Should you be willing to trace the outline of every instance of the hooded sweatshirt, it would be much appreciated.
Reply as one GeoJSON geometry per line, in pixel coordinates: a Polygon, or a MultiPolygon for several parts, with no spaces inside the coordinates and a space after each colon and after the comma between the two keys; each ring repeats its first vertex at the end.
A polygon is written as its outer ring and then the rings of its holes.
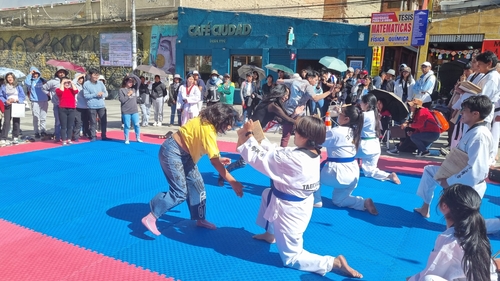
{"type": "Polygon", "coordinates": [[[42,89],[43,85],[47,81],[41,77],[41,74],[39,70],[35,67],[31,67],[30,72],[27,76],[25,80],[25,84],[26,84],[29,95],[32,102],[44,102],[48,101],[48,96],[42,89]],[[32,72],[34,71],[39,74],[38,78],[33,78],[32,76],[32,72]]]}
{"type": "MultiPolygon", "coordinates": [[[[55,105],[59,106],[59,99],[56,94],[55,91],[56,89],[60,87],[60,81],[59,77],[56,76],[58,69],[54,75],[54,78],[50,80],[46,83],[43,85],[42,90],[48,95],[50,95],[52,103],[55,105]]],[[[66,75],[67,77],[69,73],[66,69],[66,75]]]]}

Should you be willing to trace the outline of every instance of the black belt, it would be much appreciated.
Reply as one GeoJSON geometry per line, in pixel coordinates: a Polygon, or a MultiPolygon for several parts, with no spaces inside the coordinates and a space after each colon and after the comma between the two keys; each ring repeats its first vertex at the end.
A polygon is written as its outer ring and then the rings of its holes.
{"type": "Polygon", "coordinates": [[[500,110],[500,108],[496,108],[495,107],[494,112],[499,112],[500,110]]]}

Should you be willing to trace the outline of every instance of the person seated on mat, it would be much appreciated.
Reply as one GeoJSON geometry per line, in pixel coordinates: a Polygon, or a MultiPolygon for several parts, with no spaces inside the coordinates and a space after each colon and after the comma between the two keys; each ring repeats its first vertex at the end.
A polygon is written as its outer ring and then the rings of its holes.
{"type": "Polygon", "coordinates": [[[150,202],[151,212],[142,219],[144,226],[155,235],[161,234],[156,225],[157,219],[169,210],[187,200],[192,221],[197,219],[197,226],[215,230],[215,225],[206,220],[206,194],[204,181],[197,167],[197,163],[203,155],[207,154],[211,163],[215,168],[230,184],[238,197],[243,197],[243,186],[229,174],[223,166],[229,164],[230,159],[221,157],[216,140],[218,134],[222,134],[231,129],[235,124],[239,114],[230,106],[221,103],[217,103],[202,110],[199,116],[191,119],[174,134],[163,142],[159,152],[159,158],[161,167],[170,187],[168,192],[159,192],[150,202]]]}
{"type": "MultiPolygon", "coordinates": [[[[261,126],[265,126],[268,122],[279,118],[281,124],[285,123],[290,124],[294,124],[296,117],[301,114],[305,107],[301,106],[297,107],[294,114],[290,118],[286,113],[284,106],[284,103],[289,99],[289,89],[283,84],[278,84],[272,89],[270,94],[264,96],[262,100],[255,108],[251,117],[251,121],[260,121],[261,126]]],[[[236,162],[232,162],[229,166],[226,167],[227,171],[231,172],[237,169],[243,168],[246,164],[245,160],[241,156],[236,162]]],[[[224,186],[224,180],[220,174],[218,180],[218,186],[224,186]]]]}
{"type": "MultiPolygon", "coordinates": [[[[430,154],[429,149],[432,144],[440,138],[440,128],[434,116],[427,108],[423,107],[423,100],[415,99],[409,102],[408,102],[412,116],[411,120],[402,124],[401,129],[409,128],[413,130],[407,130],[407,135],[409,135],[411,140],[417,147],[417,153],[416,157],[423,157],[430,154]]],[[[386,152],[393,155],[400,154],[397,146],[396,148],[386,152]]]]}
{"type": "MultiPolygon", "coordinates": [[[[359,166],[355,158],[356,152],[361,140],[361,132],[363,125],[363,114],[360,109],[352,105],[339,108],[338,122],[339,126],[327,129],[325,142],[321,146],[326,148],[328,158],[322,163],[321,172],[321,184],[330,186],[334,188],[332,196],[332,200],[335,205],[341,207],[347,207],[362,211],[366,210],[373,215],[379,214],[371,198],[365,199],[359,196],[351,196],[359,181],[359,166]]],[[[314,194],[315,201],[313,206],[317,207],[322,207],[320,187],[314,194]]]]}
{"type": "Polygon", "coordinates": [[[361,135],[361,142],[358,149],[356,157],[361,159],[362,163],[361,167],[364,173],[365,177],[370,177],[382,181],[389,180],[397,184],[401,183],[396,173],[389,173],[379,170],[377,166],[381,151],[380,145],[378,137],[380,134],[380,118],[377,107],[377,99],[374,94],[370,93],[362,96],[360,105],[362,110],[364,111],[363,116],[364,123],[361,135]]]}
{"type": "Polygon", "coordinates": [[[481,203],[481,198],[476,191],[469,186],[460,184],[455,184],[443,190],[438,204],[439,210],[443,213],[446,223],[447,230],[440,234],[436,240],[433,250],[429,256],[426,268],[417,274],[406,279],[410,281],[429,280],[437,281],[456,280],[497,280],[496,268],[491,257],[491,247],[490,242],[486,234],[485,222],[479,211],[481,203]]]}
{"type": "Polygon", "coordinates": [[[248,121],[238,133],[239,137],[238,143],[244,143],[237,148],[247,163],[271,179],[272,183],[270,188],[265,189],[262,194],[260,207],[257,219],[257,224],[266,229],[266,233],[253,236],[253,238],[276,244],[281,258],[284,265],[295,269],[324,275],[330,271],[337,271],[350,277],[362,278],[361,274],[349,266],[345,258],[341,255],[336,257],[328,256],[322,256],[308,252],[303,247],[303,234],[306,230],[312,214],[314,199],[312,193],[320,187],[320,152],[319,145],[325,141],[326,129],[322,120],[311,116],[305,116],[296,121],[294,143],[297,148],[286,148],[274,146],[265,138],[260,145],[252,135],[253,121],[248,121]]]}
{"type": "Polygon", "coordinates": [[[434,175],[438,172],[440,166],[431,165],[425,166],[419,186],[416,194],[423,199],[422,207],[414,209],[424,217],[429,218],[430,216],[429,207],[433,198],[435,188],[439,185],[445,188],[453,184],[459,183],[471,186],[478,193],[481,198],[483,197],[487,186],[485,181],[488,177],[489,169],[489,165],[493,151],[493,144],[491,132],[486,125],[485,119],[491,111],[492,104],[488,97],[475,95],[468,98],[462,104],[462,120],[469,128],[462,137],[457,147],[468,155],[468,163],[461,171],[447,178],[434,179],[434,175]]]}

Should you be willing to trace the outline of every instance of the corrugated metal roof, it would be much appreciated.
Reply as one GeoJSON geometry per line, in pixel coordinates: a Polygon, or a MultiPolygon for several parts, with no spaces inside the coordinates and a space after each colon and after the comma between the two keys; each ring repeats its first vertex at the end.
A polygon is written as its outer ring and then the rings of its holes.
{"type": "Polygon", "coordinates": [[[482,42],[484,38],[484,34],[455,34],[451,35],[430,35],[429,43],[435,43],[456,42],[482,42]]]}

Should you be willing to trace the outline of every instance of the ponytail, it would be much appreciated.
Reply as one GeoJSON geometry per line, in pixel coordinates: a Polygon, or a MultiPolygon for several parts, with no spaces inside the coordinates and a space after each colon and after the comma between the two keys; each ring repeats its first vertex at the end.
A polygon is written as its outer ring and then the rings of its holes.
{"type": "Polygon", "coordinates": [[[353,105],[349,105],[349,106],[344,107],[343,106],[342,111],[345,115],[345,116],[349,118],[349,126],[352,130],[353,140],[353,144],[355,145],[356,149],[356,151],[359,147],[361,139],[361,133],[363,128],[364,120],[363,113],[357,106],[353,105]]]}
{"type": "Polygon", "coordinates": [[[452,220],[455,232],[454,235],[457,239],[463,251],[462,267],[465,273],[467,280],[490,280],[491,252],[491,245],[486,233],[486,228],[484,219],[479,210],[481,202],[481,198],[475,190],[469,186],[459,184],[455,184],[443,190],[438,206],[442,204],[446,204],[449,210],[447,218],[452,220]]]}
{"type": "Polygon", "coordinates": [[[372,93],[368,93],[367,95],[363,95],[361,99],[363,103],[367,104],[367,111],[374,111],[375,123],[375,128],[376,136],[379,137],[381,132],[380,125],[380,116],[377,107],[377,100],[376,96],[372,93]]]}

